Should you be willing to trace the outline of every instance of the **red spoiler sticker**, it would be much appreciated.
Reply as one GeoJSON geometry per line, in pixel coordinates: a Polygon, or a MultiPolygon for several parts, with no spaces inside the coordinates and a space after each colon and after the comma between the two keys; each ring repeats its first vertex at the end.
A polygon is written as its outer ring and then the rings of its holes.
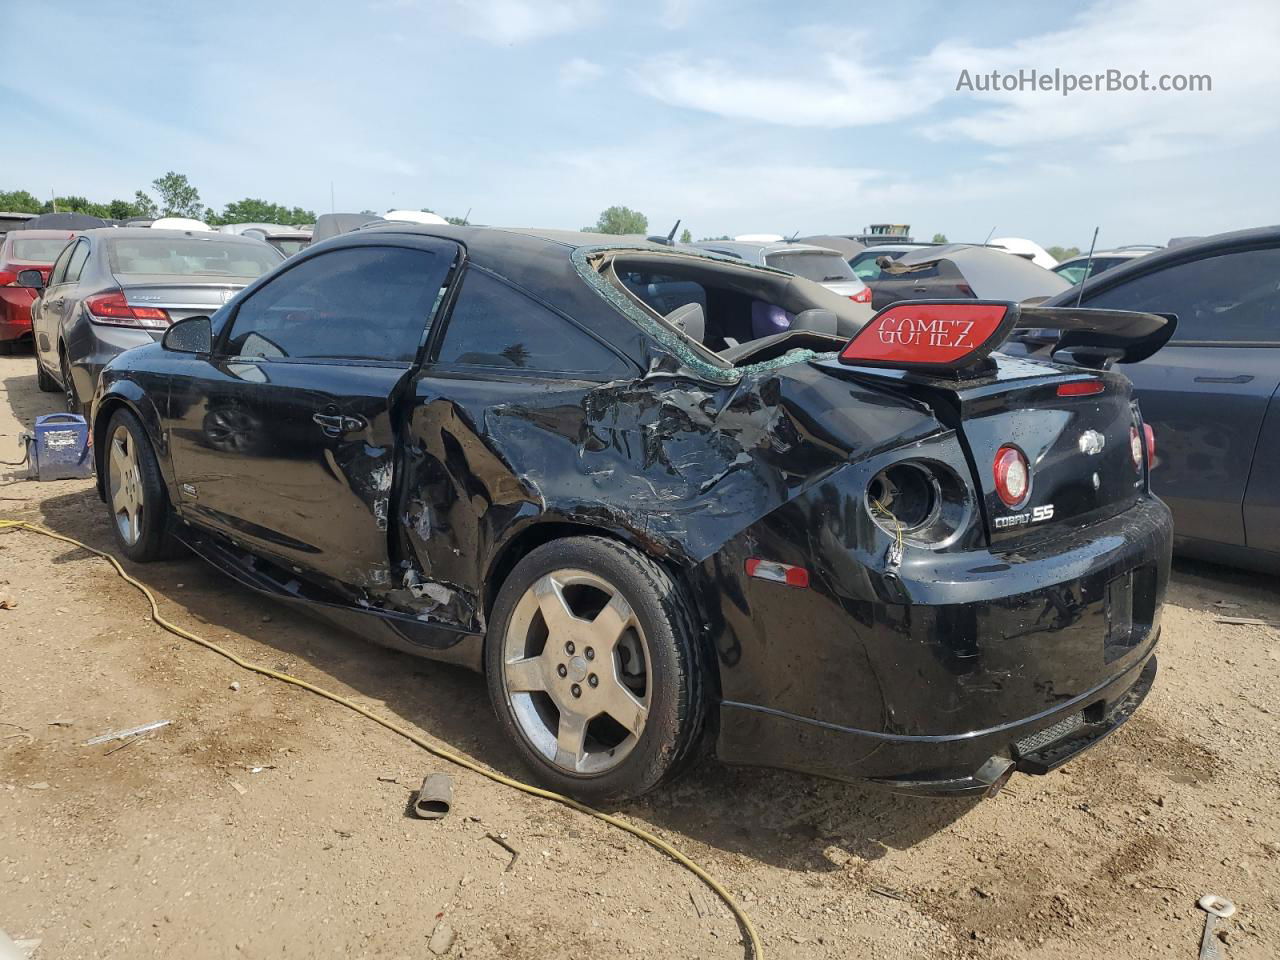
{"type": "Polygon", "coordinates": [[[980,362],[1007,338],[1019,314],[1009,303],[962,301],[907,301],[892,305],[880,311],[846,345],[839,358],[843,364],[941,371],[958,370],[980,362]]]}

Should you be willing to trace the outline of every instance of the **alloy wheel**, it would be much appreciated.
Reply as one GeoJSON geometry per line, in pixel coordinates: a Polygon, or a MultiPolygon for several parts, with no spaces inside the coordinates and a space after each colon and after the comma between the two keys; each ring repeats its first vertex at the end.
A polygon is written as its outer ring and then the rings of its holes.
{"type": "Polygon", "coordinates": [[[544,758],[571,775],[599,775],[616,767],[632,751],[644,730],[650,707],[649,671],[650,653],[645,634],[631,606],[616,587],[603,578],[583,570],[564,569],[542,576],[527,589],[513,612],[503,642],[502,685],[521,733],[544,758]]]}
{"type": "Polygon", "coordinates": [[[139,462],[133,436],[124,425],[116,426],[110,440],[108,454],[108,494],[114,519],[124,542],[129,545],[137,543],[142,533],[142,520],[144,504],[144,495],[139,462]]]}

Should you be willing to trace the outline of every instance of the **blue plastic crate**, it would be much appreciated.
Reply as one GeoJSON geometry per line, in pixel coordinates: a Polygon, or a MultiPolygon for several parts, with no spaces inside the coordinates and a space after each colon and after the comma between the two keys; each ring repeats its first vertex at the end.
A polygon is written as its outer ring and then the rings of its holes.
{"type": "Polygon", "coordinates": [[[69,413],[60,413],[36,417],[34,438],[31,449],[33,477],[40,481],[89,477],[93,475],[94,465],[89,444],[88,426],[83,416],[69,413]]]}

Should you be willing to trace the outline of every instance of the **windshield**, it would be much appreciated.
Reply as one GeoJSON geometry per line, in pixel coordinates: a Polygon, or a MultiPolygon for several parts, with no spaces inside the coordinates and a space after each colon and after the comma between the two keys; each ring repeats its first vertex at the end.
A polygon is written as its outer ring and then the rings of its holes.
{"type": "Polygon", "coordinates": [[[67,236],[50,238],[19,238],[15,236],[12,241],[12,260],[17,261],[40,264],[52,264],[69,242],[67,236]]]}
{"type": "Polygon", "coordinates": [[[286,257],[291,256],[306,248],[309,244],[311,240],[304,238],[267,238],[267,242],[272,246],[281,251],[286,257]]]}
{"type": "Polygon", "coordinates": [[[788,251],[768,254],[766,259],[768,266],[788,272],[816,282],[848,281],[856,278],[845,260],[836,253],[788,251]]]}
{"type": "Polygon", "coordinates": [[[113,274],[190,275],[213,275],[255,278],[281,262],[281,255],[272,247],[258,243],[177,237],[117,238],[107,241],[113,274]]]}

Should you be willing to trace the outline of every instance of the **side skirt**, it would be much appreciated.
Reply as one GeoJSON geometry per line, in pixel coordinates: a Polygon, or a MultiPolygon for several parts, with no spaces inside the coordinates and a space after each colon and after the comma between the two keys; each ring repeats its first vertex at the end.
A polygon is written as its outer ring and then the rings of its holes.
{"type": "Polygon", "coordinates": [[[354,606],[337,601],[318,588],[270,561],[236,547],[217,535],[183,525],[173,535],[210,565],[242,585],[277,599],[297,604],[323,619],[380,645],[425,658],[456,664],[483,673],[483,634],[463,631],[451,625],[420,619],[407,614],[354,606]]]}

